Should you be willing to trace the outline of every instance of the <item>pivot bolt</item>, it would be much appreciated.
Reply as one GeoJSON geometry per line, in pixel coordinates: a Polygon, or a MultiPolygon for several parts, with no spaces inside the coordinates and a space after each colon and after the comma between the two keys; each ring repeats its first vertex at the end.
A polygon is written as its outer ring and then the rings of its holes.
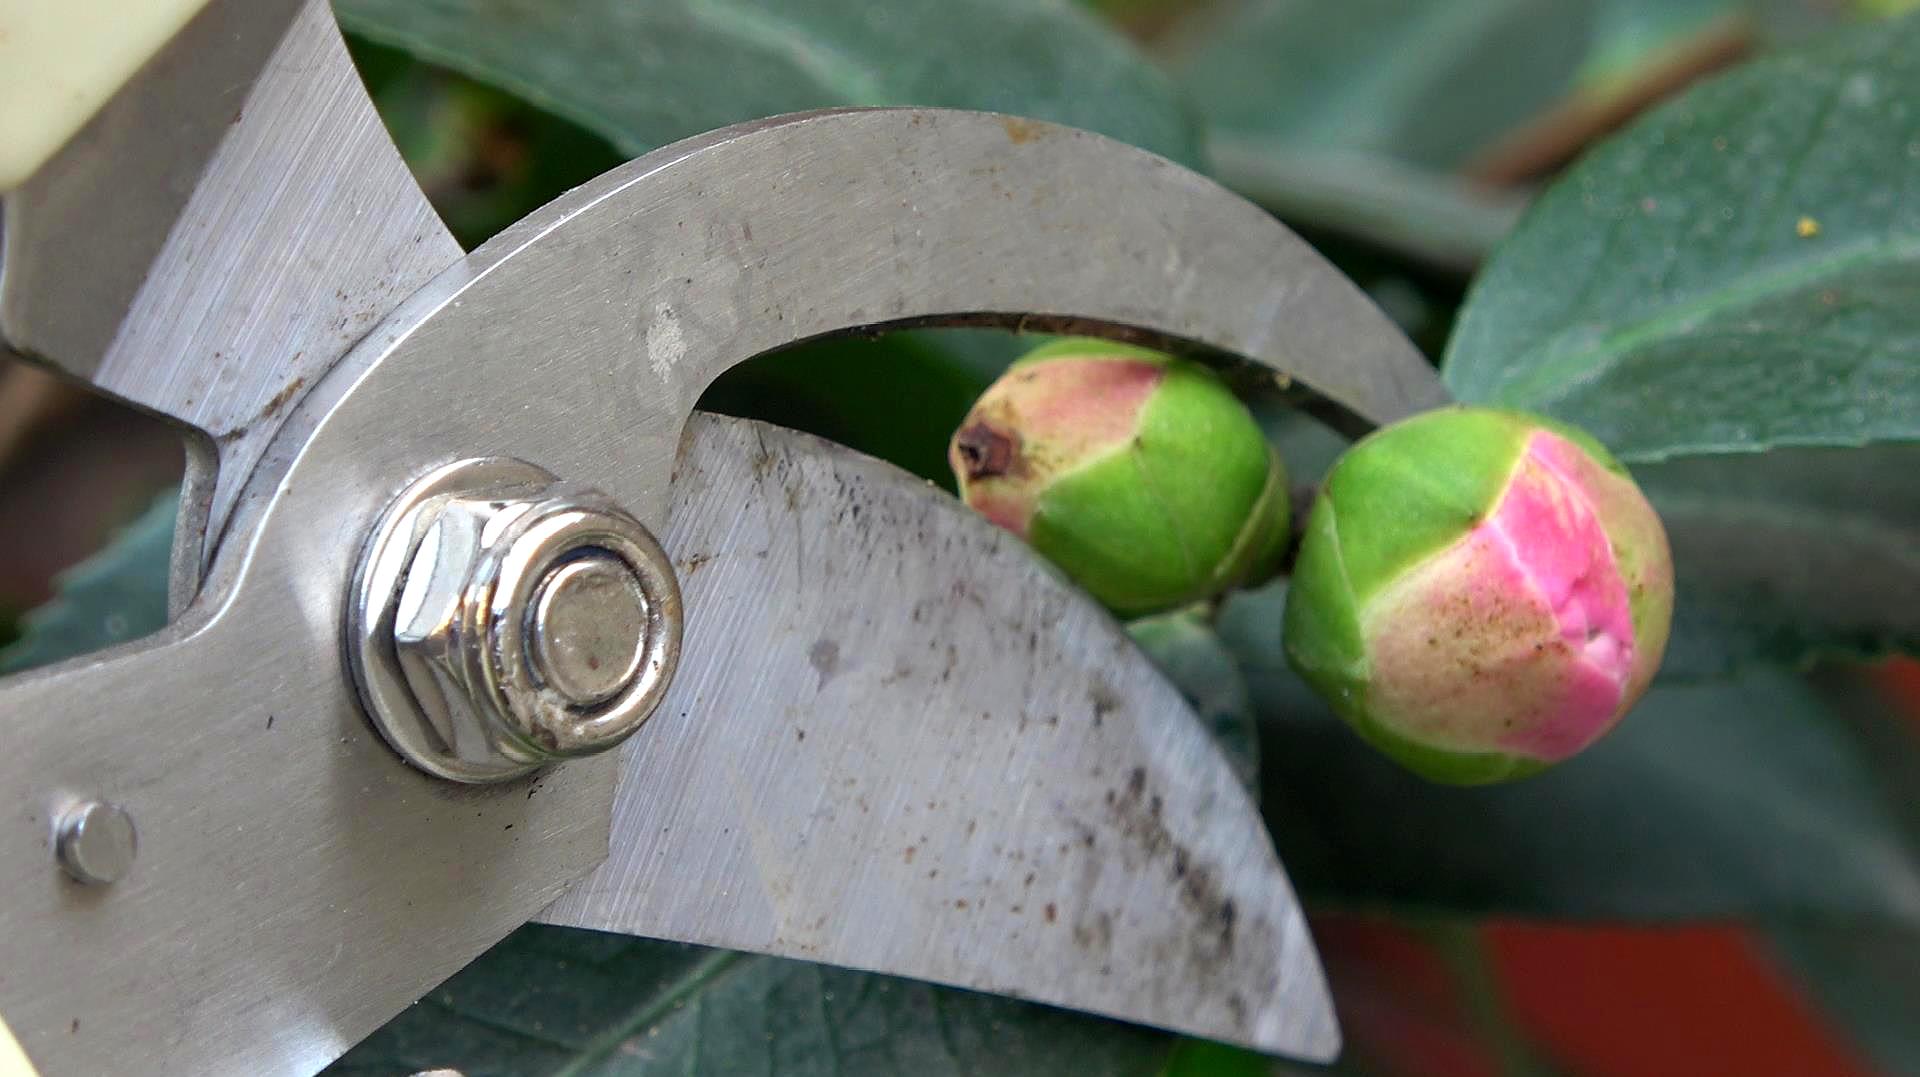
{"type": "Polygon", "coordinates": [[[646,653],[648,601],[637,575],[614,554],[593,552],[552,569],[539,586],[532,609],[532,642],[535,673],[573,704],[589,707],[614,697],[637,677],[646,653]]]}
{"type": "Polygon", "coordinates": [[[658,705],[677,662],[682,624],[681,597],[668,558],[642,524],[597,492],[561,482],[541,468],[505,457],[449,464],[413,484],[390,506],[368,541],[351,594],[348,650],[361,697],[381,734],[410,762],[432,774],[462,782],[501,782],[556,760],[608,751],[634,733],[658,705]]]}

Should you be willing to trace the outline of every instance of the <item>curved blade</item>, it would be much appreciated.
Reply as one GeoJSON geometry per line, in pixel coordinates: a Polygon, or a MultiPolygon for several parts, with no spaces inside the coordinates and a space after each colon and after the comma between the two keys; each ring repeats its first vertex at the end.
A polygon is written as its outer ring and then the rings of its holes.
{"type": "Polygon", "coordinates": [[[1301,912],[1254,808],[1197,719],[1111,620],[1015,540],[904,472],[834,445],[772,426],[695,414],[683,446],[666,546],[678,561],[688,614],[683,665],[661,710],[625,750],[609,860],[540,917],[546,921],[764,952],[1000,992],[1313,1059],[1330,1060],[1339,1048],[1335,1018],[1301,912]]]}

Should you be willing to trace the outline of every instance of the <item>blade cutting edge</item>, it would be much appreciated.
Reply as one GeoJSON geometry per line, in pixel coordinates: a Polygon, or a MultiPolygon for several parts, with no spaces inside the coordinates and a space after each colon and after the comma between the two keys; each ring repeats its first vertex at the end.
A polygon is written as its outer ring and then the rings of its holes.
{"type": "Polygon", "coordinates": [[[695,414],[684,443],[666,545],[676,558],[689,615],[684,663],[661,710],[626,748],[608,861],[539,917],[546,922],[660,937],[813,960],[1013,995],[1320,1061],[1338,1053],[1339,1033],[1303,916],[1253,805],[1196,718],[1111,619],[1010,537],[894,467],[783,428],[695,414]]]}

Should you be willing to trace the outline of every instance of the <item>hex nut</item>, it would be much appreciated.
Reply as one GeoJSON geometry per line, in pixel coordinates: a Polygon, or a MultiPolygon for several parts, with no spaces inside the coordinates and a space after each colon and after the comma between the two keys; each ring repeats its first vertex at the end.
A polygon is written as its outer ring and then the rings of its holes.
{"type": "Polygon", "coordinates": [[[348,650],[362,699],[381,734],[414,766],[462,783],[506,780],[555,760],[604,752],[633,734],[657,706],[677,662],[682,624],[681,597],[669,560],[643,525],[596,491],[560,482],[542,468],[509,458],[486,458],[449,464],[415,483],[395,500],[371,535],[353,585],[348,650]]]}

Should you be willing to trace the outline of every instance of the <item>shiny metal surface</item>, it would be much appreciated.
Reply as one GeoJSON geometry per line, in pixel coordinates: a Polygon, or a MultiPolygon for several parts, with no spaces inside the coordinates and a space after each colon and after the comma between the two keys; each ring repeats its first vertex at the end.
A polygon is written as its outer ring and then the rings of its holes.
{"type": "Polygon", "coordinates": [[[55,822],[55,852],[61,866],[76,882],[101,885],[117,882],[131,869],[137,852],[137,835],[133,820],[122,807],[99,800],[89,799],[76,802],[60,811],[55,822]]]}
{"type": "Polygon", "coordinates": [[[1151,155],[1084,131],[987,113],[881,109],[820,112],[741,125],[664,148],[569,193],[491,241],[471,260],[479,278],[404,345],[410,367],[450,370],[476,354],[559,369],[588,354],[643,353],[650,376],[627,394],[636,452],[666,459],[682,418],[712,378],[743,358],[834,331],[918,324],[989,324],[1088,331],[1245,356],[1372,424],[1387,422],[1448,400],[1434,368],[1353,283],[1269,215],[1204,178],[1151,155]]]}
{"type": "MultiPolygon", "coordinates": [[[[0,1011],[45,1077],[123,1073],[205,1075],[304,1074],[318,1069],[557,897],[568,881],[604,857],[613,757],[575,762],[517,783],[484,788],[446,783],[406,766],[372,731],[355,703],[336,637],[348,558],[335,557],[333,587],[301,582],[293,564],[265,551],[255,563],[259,583],[208,616],[192,615],[152,642],[7,679],[0,690],[9,735],[0,770],[0,1011]],[[111,887],[76,886],[54,877],[48,862],[49,820],[78,794],[120,803],[139,823],[139,860],[111,887]]],[[[369,520],[340,489],[316,484],[314,501],[369,520]]],[[[329,531],[299,509],[294,529],[329,531]]]]}
{"type": "Polygon", "coordinates": [[[595,705],[613,697],[630,685],[641,671],[647,654],[649,600],[637,577],[619,558],[601,552],[560,564],[540,584],[530,613],[529,644],[535,675],[574,705],[595,705]]]}
{"type": "Polygon", "coordinates": [[[1197,718],[1106,615],[1017,541],[906,473],[823,441],[765,425],[696,415],[690,424],[665,543],[676,553],[689,611],[686,660],[653,725],[626,747],[609,860],[540,917],[547,922],[632,932],[871,969],[1035,999],[1303,1057],[1329,1060],[1338,1050],[1337,1025],[1303,917],[1255,809],[1197,718]]]}
{"type": "Polygon", "coordinates": [[[209,552],[245,479],[297,397],[402,299],[462,256],[398,156],[348,57],[326,0],[215,0],[31,180],[4,200],[4,273],[0,275],[0,338],[11,348],[201,431],[193,466],[218,472],[194,476],[179,526],[184,550],[176,570],[177,603],[190,596],[209,552]]]}
{"type": "Polygon", "coordinates": [[[431,774],[461,782],[504,782],[552,761],[611,750],[639,729],[658,703],[678,661],[682,615],[680,593],[667,557],[644,526],[595,491],[567,486],[539,467],[511,458],[478,458],[438,467],[400,493],[374,529],[353,580],[346,631],[346,651],[367,712],[386,740],[410,762],[431,774]],[[604,657],[611,682],[586,665],[604,657]]]}

